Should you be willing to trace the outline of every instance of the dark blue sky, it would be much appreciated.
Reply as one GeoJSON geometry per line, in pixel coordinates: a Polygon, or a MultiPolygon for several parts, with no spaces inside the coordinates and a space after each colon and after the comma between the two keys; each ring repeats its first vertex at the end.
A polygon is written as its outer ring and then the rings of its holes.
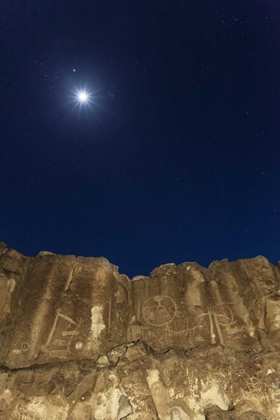
{"type": "Polygon", "coordinates": [[[106,257],[128,275],[148,274],[155,266],[170,262],[194,261],[207,266],[212,260],[226,258],[231,260],[264,254],[274,265],[280,258],[280,142],[280,1],[247,0],[225,1],[141,1],[5,0],[1,4],[0,139],[0,239],[24,254],[33,256],[41,250],[48,250],[56,253],[106,257]],[[73,102],[75,90],[85,88],[94,95],[94,103],[80,106],[73,102]]]}

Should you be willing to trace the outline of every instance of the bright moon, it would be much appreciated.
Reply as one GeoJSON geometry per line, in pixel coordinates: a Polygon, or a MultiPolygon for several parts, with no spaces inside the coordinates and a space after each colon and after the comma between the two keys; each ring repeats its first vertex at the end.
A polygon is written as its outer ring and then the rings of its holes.
{"type": "Polygon", "coordinates": [[[96,106],[96,100],[98,97],[96,96],[96,92],[92,91],[90,86],[88,86],[84,85],[84,86],[77,87],[73,89],[72,94],[69,98],[69,103],[73,103],[73,109],[77,108],[80,112],[84,112],[90,110],[94,110],[96,106]]]}
{"type": "Polygon", "coordinates": [[[87,102],[89,97],[89,96],[86,92],[82,91],[78,93],[78,98],[80,102],[87,102]]]}

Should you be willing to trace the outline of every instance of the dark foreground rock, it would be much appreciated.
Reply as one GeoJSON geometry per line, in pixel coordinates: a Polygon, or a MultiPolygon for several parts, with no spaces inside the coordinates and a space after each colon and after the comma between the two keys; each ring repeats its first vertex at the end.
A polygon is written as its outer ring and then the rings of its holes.
{"type": "Polygon", "coordinates": [[[275,420],[280,418],[280,271],[262,256],[230,263],[226,260],[213,262],[207,269],[195,263],[167,264],[155,269],[148,277],[139,276],[131,280],[105,259],[55,255],[49,252],[42,252],[33,258],[26,257],[14,250],[9,250],[0,243],[0,419],[25,420],[68,420],[72,419],[99,420],[157,420],[275,420]]]}

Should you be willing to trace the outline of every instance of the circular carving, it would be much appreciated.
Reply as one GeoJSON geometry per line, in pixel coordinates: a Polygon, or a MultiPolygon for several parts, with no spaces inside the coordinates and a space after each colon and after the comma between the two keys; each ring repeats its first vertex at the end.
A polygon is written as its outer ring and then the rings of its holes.
{"type": "Polygon", "coordinates": [[[142,311],[143,315],[146,322],[153,326],[157,327],[161,327],[168,324],[173,320],[175,316],[178,316],[177,306],[173,299],[168,296],[164,295],[162,296],[158,295],[147,299],[143,305],[142,311]]]}
{"type": "Polygon", "coordinates": [[[22,342],[21,349],[23,352],[27,352],[29,349],[29,343],[28,342],[24,342],[23,344],[22,342]]]}

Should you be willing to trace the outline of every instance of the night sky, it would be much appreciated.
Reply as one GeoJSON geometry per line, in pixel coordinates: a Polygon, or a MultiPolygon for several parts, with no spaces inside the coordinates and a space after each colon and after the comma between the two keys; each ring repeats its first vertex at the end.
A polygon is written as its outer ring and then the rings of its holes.
{"type": "Polygon", "coordinates": [[[43,250],[64,254],[105,257],[130,277],[141,274],[146,275],[155,267],[165,263],[191,261],[207,266],[214,260],[248,258],[263,254],[275,265],[280,258],[280,142],[280,1],[247,0],[221,1],[198,0],[192,1],[160,0],[77,1],[71,0],[3,0],[1,4],[0,41],[1,68],[0,73],[0,239],[23,254],[32,256],[43,250]],[[87,101],[78,101],[81,92],[87,101]]]}

